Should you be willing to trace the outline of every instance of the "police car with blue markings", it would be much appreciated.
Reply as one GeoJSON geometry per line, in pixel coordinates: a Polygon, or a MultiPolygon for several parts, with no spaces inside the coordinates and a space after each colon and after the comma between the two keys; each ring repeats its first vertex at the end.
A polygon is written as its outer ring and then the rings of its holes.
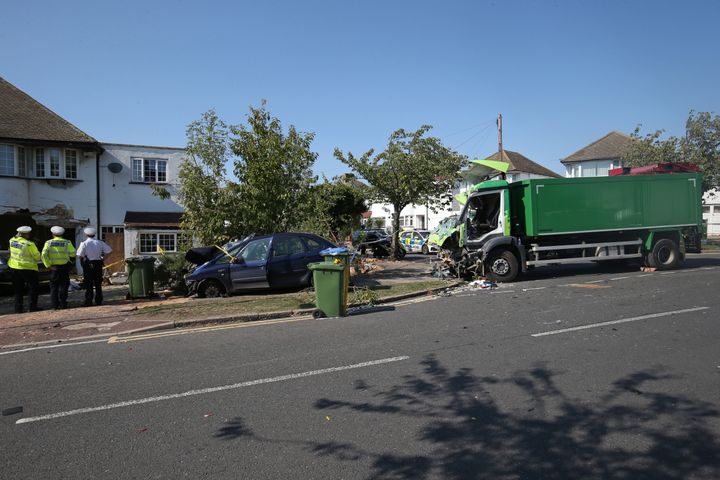
{"type": "Polygon", "coordinates": [[[428,238],[430,234],[430,230],[408,230],[401,232],[399,237],[400,241],[409,253],[421,253],[425,255],[438,252],[438,248],[436,245],[428,243],[428,238]]]}

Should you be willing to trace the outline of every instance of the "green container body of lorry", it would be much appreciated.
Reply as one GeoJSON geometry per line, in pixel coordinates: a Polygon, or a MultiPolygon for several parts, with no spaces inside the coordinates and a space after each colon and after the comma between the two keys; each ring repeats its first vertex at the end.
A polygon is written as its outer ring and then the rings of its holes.
{"type": "Polygon", "coordinates": [[[447,231],[437,241],[456,273],[464,275],[482,275],[500,281],[512,281],[521,272],[536,266],[595,261],[640,259],[646,266],[664,269],[671,268],[684,258],[686,252],[699,252],[702,229],[702,177],[700,173],[664,174],[579,178],[533,179],[509,183],[503,180],[492,180],[476,184],[464,198],[465,206],[454,229],[447,231]]]}

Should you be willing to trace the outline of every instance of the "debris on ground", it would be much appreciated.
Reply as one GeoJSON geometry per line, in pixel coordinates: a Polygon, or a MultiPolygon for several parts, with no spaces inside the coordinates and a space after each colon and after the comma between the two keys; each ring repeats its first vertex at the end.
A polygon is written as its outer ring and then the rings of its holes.
{"type": "Polygon", "coordinates": [[[488,280],[483,278],[480,278],[471,282],[467,286],[471,288],[490,289],[497,288],[497,283],[488,280]]]}
{"type": "Polygon", "coordinates": [[[140,433],[145,432],[149,429],[146,427],[138,427],[140,428],[136,428],[136,432],[140,433]]]}
{"type": "Polygon", "coordinates": [[[215,414],[212,412],[208,412],[202,417],[207,418],[212,416],[215,414]]]}
{"type": "Polygon", "coordinates": [[[7,416],[16,414],[24,412],[23,411],[23,407],[21,406],[15,406],[17,407],[12,407],[5,409],[1,412],[2,416],[7,416]]]}
{"type": "Polygon", "coordinates": [[[651,267],[643,266],[640,268],[641,272],[654,272],[658,269],[655,267],[651,267]]]}

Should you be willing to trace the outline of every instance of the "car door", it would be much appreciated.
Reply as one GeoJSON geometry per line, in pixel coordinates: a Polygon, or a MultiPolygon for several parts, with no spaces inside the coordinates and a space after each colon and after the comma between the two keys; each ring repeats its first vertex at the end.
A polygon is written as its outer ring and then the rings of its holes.
{"type": "Polygon", "coordinates": [[[274,237],[272,252],[268,265],[268,275],[270,286],[275,288],[300,286],[307,270],[307,264],[306,257],[307,253],[305,245],[297,234],[279,234],[274,237]]]}
{"type": "Polygon", "coordinates": [[[233,291],[252,289],[268,288],[270,286],[268,280],[268,256],[270,251],[272,236],[252,240],[240,250],[235,258],[234,262],[229,263],[230,284],[233,291]]]}
{"type": "Polygon", "coordinates": [[[404,245],[406,249],[406,250],[411,251],[411,246],[410,244],[412,232],[404,232],[400,234],[399,239],[400,243],[404,245]]]}
{"type": "Polygon", "coordinates": [[[423,238],[419,233],[415,232],[413,232],[411,242],[412,248],[412,252],[417,253],[422,251],[422,246],[424,242],[423,238]]]}

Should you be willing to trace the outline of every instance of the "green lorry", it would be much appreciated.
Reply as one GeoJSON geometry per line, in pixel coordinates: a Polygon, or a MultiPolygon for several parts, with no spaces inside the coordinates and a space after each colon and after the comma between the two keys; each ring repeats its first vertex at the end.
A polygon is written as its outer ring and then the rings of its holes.
{"type": "Polygon", "coordinates": [[[673,268],[688,253],[699,253],[701,246],[702,218],[702,177],[700,173],[667,174],[574,178],[532,179],[509,183],[503,179],[486,180],[475,185],[457,199],[465,205],[460,216],[453,226],[446,226],[434,234],[433,239],[441,249],[440,259],[452,273],[462,276],[484,276],[500,282],[512,281],[528,269],[544,265],[604,261],[624,262],[633,259],[641,260],[646,266],[662,269],[673,268]]]}

